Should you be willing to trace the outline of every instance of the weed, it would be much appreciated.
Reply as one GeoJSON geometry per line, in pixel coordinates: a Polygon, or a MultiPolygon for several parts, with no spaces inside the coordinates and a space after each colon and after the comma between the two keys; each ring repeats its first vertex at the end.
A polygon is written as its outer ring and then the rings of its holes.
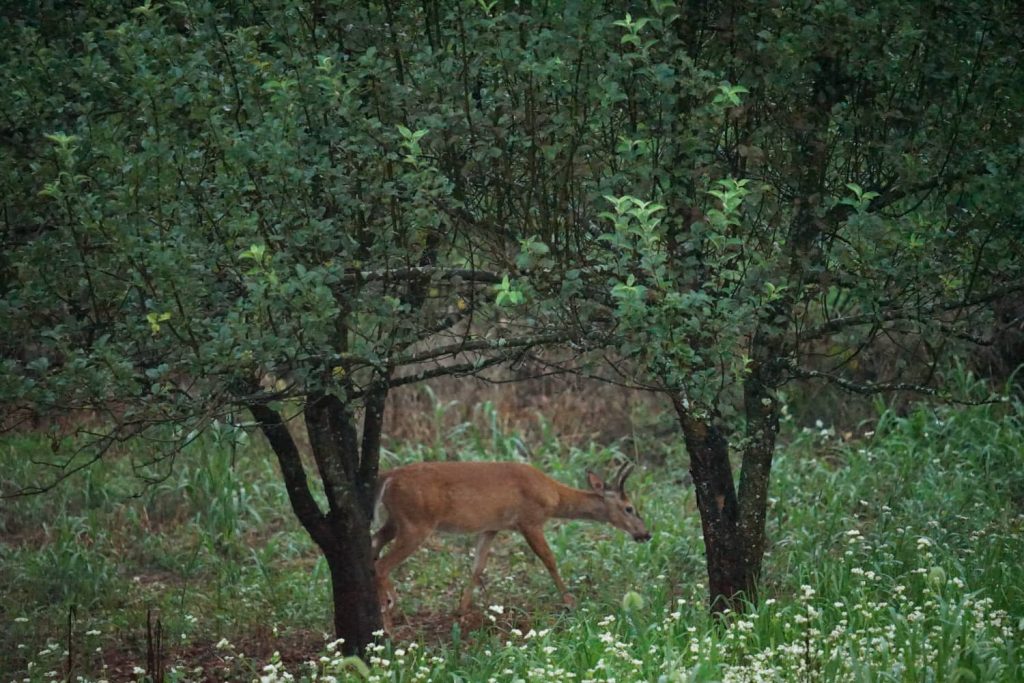
{"type": "MultiPolygon", "coordinates": [[[[679,477],[680,465],[651,467],[633,476],[634,497],[655,534],[650,544],[638,545],[614,530],[577,521],[553,524],[548,536],[579,606],[564,613],[540,564],[512,533],[498,539],[477,610],[459,623],[450,617],[470,565],[471,540],[438,536],[396,572],[402,598],[395,640],[374,645],[365,663],[344,658],[329,637],[329,584],[325,564],[291,516],[270,455],[263,446],[223,434],[198,439],[162,482],[143,488],[136,477],[128,450],[46,495],[5,501],[0,512],[0,653],[0,680],[144,679],[146,614],[157,613],[164,631],[166,680],[230,680],[511,681],[520,680],[643,681],[1012,681],[1024,679],[1019,643],[1024,627],[1024,407],[1008,404],[957,409],[917,410],[904,417],[882,410],[872,435],[848,443],[825,426],[801,430],[788,423],[788,442],[777,455],[768,516],[769,545],[760,599],[743,613],[714,624],[707,615],[702,541],[692,491],[679,477]]],[[[481,404],[472,427],[447,427],[453,406],[435,401],[431,432],[446,430],[445,444],[431,440],[429,450],[392,443],[386,466],[426,457],[529,459],[563,481],[579,485],[586,469],[600,470],[624,454],[615,446],[564,445],[542,420],[532,453],[491,404],[481,404]]],[[[51,445],[41,439],[19,436],[0,444],[0,464],[12,482],[28,483],[35,472],[30,461],[51,445]]],[[[669,452],[667,464],[683,457],[669,452]]]]}

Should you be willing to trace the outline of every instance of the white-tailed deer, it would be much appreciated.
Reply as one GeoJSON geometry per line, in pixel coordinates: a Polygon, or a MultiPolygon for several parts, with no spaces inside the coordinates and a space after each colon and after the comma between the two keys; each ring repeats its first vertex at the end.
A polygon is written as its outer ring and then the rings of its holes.
{"type": "Polygon", "coordinates": [[[462,595],[458,613],[463,613],[470,607],[474,589],[480,581],[492,543],[497,533],[503,530],[515,530],[521,533],[551,575],[567,606],[575,603],[558,573],[554,556],[543,534],[543,526],[551,518],[584,519],[608,523],[627,532],[639,543],[652,537],[625,492],[624,486],[633,466],[623,464],[610,486],[594,473],[587,473],[590,490],[577,489],[561,484],[530,465],[508,462],[430,462],[408,465],[383,473],[378,482],[377,510],[386,510],[387,520],[372,538],[378,587],[386,628],[390,629],[390,612],[397,596],[389,578],[390,572],[412,554],[434,531],[477,534],[476,555],[471,577],[462,595]],[[381,549],[393,540],[393,544],[381,558],[381,549]]]}

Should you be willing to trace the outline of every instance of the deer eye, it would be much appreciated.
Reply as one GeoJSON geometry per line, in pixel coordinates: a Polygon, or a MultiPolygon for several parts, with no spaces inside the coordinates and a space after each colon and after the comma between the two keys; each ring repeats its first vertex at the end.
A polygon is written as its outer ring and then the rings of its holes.
{"type": "Polygon", "coordinates": [[[635,508],[632,506],[626,506],[624,510],[627,514],[635,514],[635,508]]]}

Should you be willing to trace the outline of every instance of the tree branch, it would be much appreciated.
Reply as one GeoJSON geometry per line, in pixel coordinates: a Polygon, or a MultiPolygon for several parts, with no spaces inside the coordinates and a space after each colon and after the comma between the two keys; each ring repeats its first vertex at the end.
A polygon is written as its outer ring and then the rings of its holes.
{"type": "Polygon", "coordinates": [[[279,413],[264,404],[253,403],[248,406],[259,427],[266,437],[278,459],[285,485],[293,510],[305,529],[322,548],[328,547],[330,540],[329,530],[326,526],[324,515],[313,497],[309,488],[306,474],[297,445],[288,430],[279,413]]]}
{"type": "Polygon", "coordinates": [[[560,333],[521,338],[511,338],[501,337],[493,339],[480,339],[468,341],[463,341],[407,355],[389,359],[387,365],[391,367],[400,367],[419,363],[467,352],[529,347],[565,342],[572,338],[568,331],[560,333]]]}
{"type": "Polygon", "coordinates": [[[378,476],[381,435],[384,423],[385,402],[389,391],[388,376],[372,383],[367,390],[364,403],[363,429],[359,467],[359,475],[355,484],[360,503],[367,518],[373,519],[373,499],[378,476]]]}
{"type": "Polygon", "coordinates": [[[959,310],[992,302],[1009,295],[1024,291],[1024,282],[1016,282],[967,301],[948,302],[943,304],[931,304],[915,310],[896,308],[878,312],[847,316],[833,319],[800,335],[801,340],[819,339],[850,327],[903,320],[917,320],[943,312],[959,310]]]}
{"type": "Polygon", "coordinates": [[[1004,402],[1003,397],[995,397],[982,400],[974,400],[959,398],[933,387],[921,384],[908,382],[886,382],[876,383],[872,382],[862,383],[820,371],[803,368],[792,367],[788,370],[792,378],[803,379],[817,379],[824,380],[851,392],[867,396],[885,393],[904,391],[931,396],[952,403],[967,405],[982,405],[1004,402]]]}
{"type": "Polygon", "coordinates": [[[427,370],[423,370],[414,374],[392,378],[389,382],[390,388],[406,385],[442,376],[461,376],[473,374],[485,369],[495,366],[513,359],[513,355],[509,354],[463,363],[435,367],[427,370]]]}
{"type": "Polygon", "coordinates": [[[303,411],[311,448],[329,504],[330,514],[335,514],[349,509],[358,467],[359,453],[358,434],[348,397],[344,402],[332,394],[317,391],[309,395],[303,411]]]}
{"type": "MultiPolygon", "coordinates": [[[[940,176],[902,188],[895,187],[895,183],[887,188],[875,188],[871,190],[881,193],[868,204],[867,212],[872,213],[877,212],[909,196],[931,191],[947,185],[951,185],[965,180],[971,177],[986,174],[987,170],[983,164],[979,164],[949,176],[940,176]]],[[[843,221],[856,211],[855,207],[845,204],[838,204],[828,211],[827,219],[837,222],[843,221]]]]}
{"type": "Polygon", "coordinates": [[[445,268],[432,265],[417,266],[367,271],[348,271],[342,276],[341,281],[346,284],[386,280],[415,280],[436,275],[442,280],[461,280],[469,282],[488,284],[496,284],[501,283],[504,275],[489,271],[473,269],[445,268]]]}

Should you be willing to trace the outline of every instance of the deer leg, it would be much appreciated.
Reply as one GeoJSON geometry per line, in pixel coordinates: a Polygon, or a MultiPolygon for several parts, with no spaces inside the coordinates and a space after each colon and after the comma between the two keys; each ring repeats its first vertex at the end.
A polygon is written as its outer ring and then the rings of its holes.
{"type": "Polygon", "coordinates": [[[378,594],[382,609],[385,630],[390,632],[391,628],[390,613],[395,604],[397,597],[394,587],[389,578],[390,572],[412,554],[424,541],[431,534],[432,528],[404,527],[395,527],[394,540],[386,555],[375,561],[375,571],[377,579],[378,594]]]}
{"type": "Polygon", "coordinates": [[[394,539],[397,533],[397,527],[392,520],[389,519],[373,536],[372,541],[372,556],[375,562],[380,556],[380,554],[384,546],[394,539]]]}
{"type": "Polygon", "coordinates": [[[563,604],[570,607],[575,606],[575,599],[570,593],[559,575],[554,556],[544,536],[542,527],[521,527],[520,531],[535,554],[539,557],[551,576],[562,595],[563,604]]]}
{"type": "Polygon", "coordinates": [[[477,536],[474,565],[469,583],[464,590],[457,613],[464,614],[470,607],[475,587],[480,583],[493,541],[497,535],[497,531],[484,531],[477,536]]]}

